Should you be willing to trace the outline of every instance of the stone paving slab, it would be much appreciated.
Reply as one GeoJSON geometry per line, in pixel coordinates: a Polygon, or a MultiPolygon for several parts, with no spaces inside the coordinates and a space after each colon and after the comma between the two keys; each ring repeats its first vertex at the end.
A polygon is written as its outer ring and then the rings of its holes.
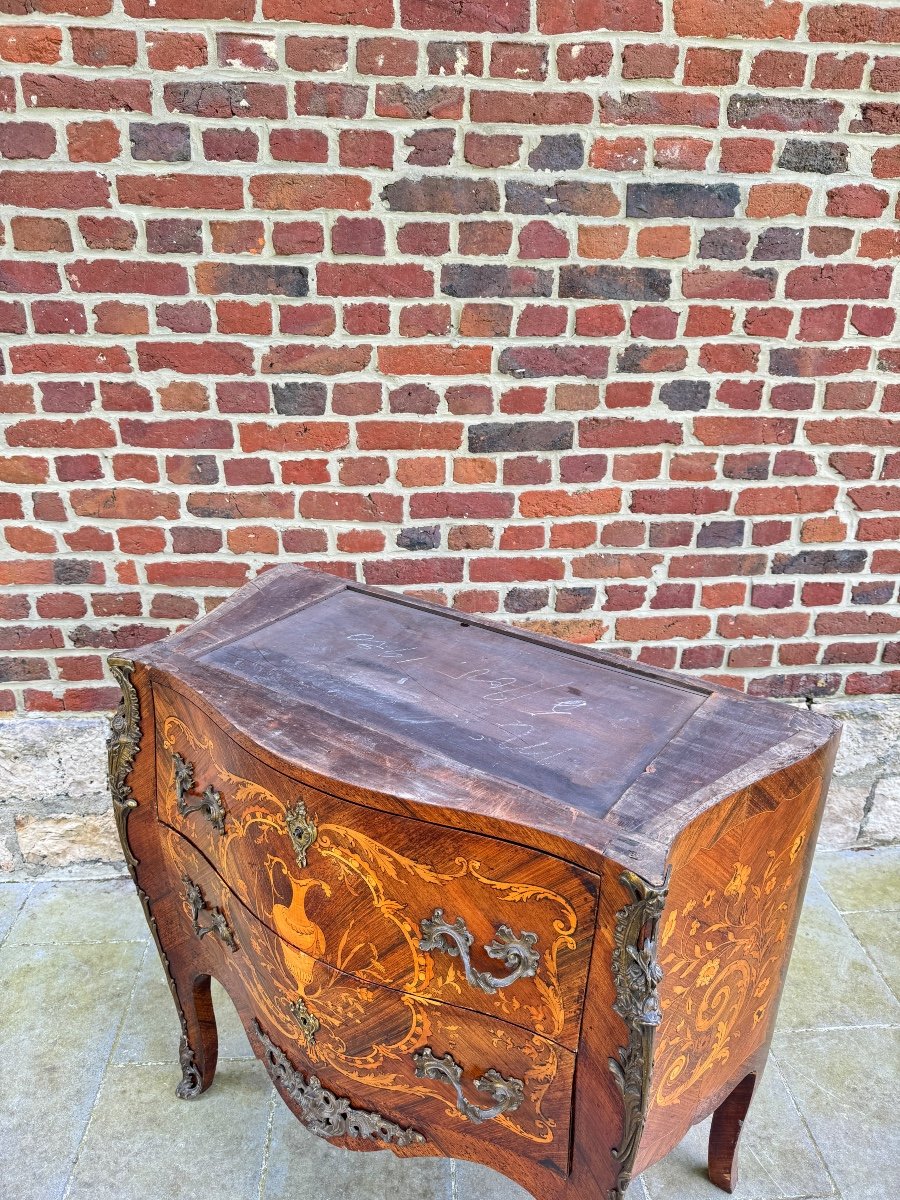
{"type": "MultiPolygon", "coordinates": [[[[427,1159],[401,1160],[386,1152],[355,1154],[336,1149],[305,1131],[278,1099],[261,1064],[253,1056],[233,1005],[217,984],[213,996],[220,1028],[220,1065],[212,1090],[193,1104],[176,1100],[178,1024],[154,945],[129,879],[0,884],[0,1195],[11,1200],[357,1200],[527,1200],[528,1192],[478,1164],[427,1159]]],[[[900,1194],[900,1141],[893,1100],[900,1078],[900,849],[818,854],[770,1060],[743,1134],[738,1200],[891,1200],[900,1194]]],[[[710,1200],[724,1195],[705,1179],[707,1121],[629,1189],[629,1200],[710,1200]]]]}

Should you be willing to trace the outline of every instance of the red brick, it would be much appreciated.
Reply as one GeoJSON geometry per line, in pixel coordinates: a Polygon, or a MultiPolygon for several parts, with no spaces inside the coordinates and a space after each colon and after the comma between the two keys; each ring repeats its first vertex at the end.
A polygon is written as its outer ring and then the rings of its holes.
{"type": "Polygon", "coordinates": [[[151,112],[151,85],[149,81],[138,79],[100,77],[88,78],[55,74],[26,74],[22,78],[22,87],[27,106],[31,108],[66,109],[79,109],[103,112],[151,112]]]}
{"type": "Polygon", "coordinates": [[[223,375],[251,374],[253,359],[253,350],[242,343],[192,343],[171,341],[167,342],[138,342],[137,349],[139,365],[142,371],[172,370],[182,374],[223,375]]]}
{"type": "Polygon", "coordinates": [[[531,95],[527,92],[495,90],[489,91],[476,89],[472,91],[470,98],[471,120],[480,123],[516,123],[532,125],[588,124],[594,117],[594,106],[589,95],[578,92],[547,92],[531,95]]]}
{"type": "Polygon", "coordinates": [[[103,489],[73,490],[70,494],[70,500],[74,514],[81,517],[100,519],[151,520],[156,518],[175,519],[179,516],[180,501],[176,495],[166,494],[150,489],[132,489],[119,487],[114,489],[103,489]]]}
{"type": "Polygon", "coordinates": [[[0,172],[0,203],[20,209],[66,208],[70,209],[104,207],[110,207],[110,190],[108,181],[98,172],[86,171],[60,171],[49,173],[31,171],[7,170],[0,172]]]}
{"type": "Polygon", "coordinates": [[[188,276],[185,268],[179,265],[166,263],[149,263],[130,260],[107,259],[77,260],[67,265],[66,274],[73,289],[78,292],[102,292],[147,294],[159,296],[186,295],[188,290],[188,276]]]}
{"type": "Polygon", "coordinates": [[[226,20],[245,21],[253,19],[255,5],[253,0],[124,0],[125,13],[129,16],[138,18],[161,19],[175,19],[226,20]]]}
{"type": "Polygon", "coordinates": [[[75,27],[70,30],[74,60],[78,65],[102,68],[112,66],[133,66],[137,60],[137,38],[135,32],[113,29],[75,27]]]}
{"type": "Polygon", "coordinates": [[[51,64],[59,62],[62,33],[60,29],[52,26],[0,26],[0,58],[6,62],[51,64]]]}
{"type": "Polygon", "coordinates": [[[120,175],[117,180],[117,193],[120,202],[124,204],[194,210],[198,209],[239,210],[243,204],[243,187],[240,178],[191,175],[181,173],[163,176],[138,176],[120,175]]]}
{"type": "Polygon", "coordinates": [[[881,43],[890,44],[900,42],[900,8],[879,8],[863,4],[837,4],[816,6],[811,9],[808,18],[810,40],[847,43],[881,43]]]}
{"type": "Polygon", "coordinates": [[[282,174],[276,175],[260,174],[253,177],[250,184],[250,189],[255,205],[260,208],[272,210],[288,210],[337,209],[356,210],[369,208],[371,184],[361,177],[335,174],[327,176],[282,174]]]}
{"type": "MultiPolygon", "coordinates": [[[[333,0],[263,0],[263,16],[268,19],[327,24],[345,24],[381,28],[390,27],[393,22],[393,0],[344,0],[337,6],[333,0]]],[[[403,22],[410,28],[408,21],[403,22]]]]}
{"type": "Polygon", "coordinates": [[[624,5],[620,0],[538,0],[538,27],[541,32],[551,34],[568,33],[601,29],[628,31],[659,32],[662,28],[662,9],[660,0],[635,0],[624,5]]]}
{"type": "MultiPolygon", "coordinates": [[[[442,0],[399,0],[400,18],[403,27],[412,30],[423,29],[450,30],[464,32],[485,32],[518,33],[525,32],[529,22],[529,0],[499,0],[487,6],[483,0],[457,0],[450,6],[442,0]]],[[[390,4],[384,0],[388,8],[387,24],[391,23],[390,4]]]]}
{"type": "Polygon", "coordinates": [[[742,0],[738,5],[730,0],[675,0],[674,7],[676,32],[680,36],[695,36],[720,39],[739,37],[766,40],[780,38],[792,39],[798,31],[802,6],[793,0],[742,0]]]}

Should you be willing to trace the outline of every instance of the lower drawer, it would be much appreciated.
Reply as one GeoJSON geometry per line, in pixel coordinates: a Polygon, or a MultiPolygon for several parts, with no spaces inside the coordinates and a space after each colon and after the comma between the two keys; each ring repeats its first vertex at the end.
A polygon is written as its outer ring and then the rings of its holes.
{"type": "Polygon", "coordinates": [[[237,1006],[258,1053],[268,1052],[277,1079],[282,1055],[299,1071],[317,1076],[326,1087],[358,1108],[377,1113],[437,1144],[445,1155],[483,1157],[485,1141],[508,1153],[526,1157],[564,1177],[569,1167],[569,1132],[575,1055],[547,1039],[472,1011],[362,981],[305,954],[290,943],[290,908],[276,905],[268,928],[250,913],[191,844],[163,825],[158,828],[174,887],[165,900],[170,918],[192,927],[198,942],[198,970],[218,977],[237,1006]]]}

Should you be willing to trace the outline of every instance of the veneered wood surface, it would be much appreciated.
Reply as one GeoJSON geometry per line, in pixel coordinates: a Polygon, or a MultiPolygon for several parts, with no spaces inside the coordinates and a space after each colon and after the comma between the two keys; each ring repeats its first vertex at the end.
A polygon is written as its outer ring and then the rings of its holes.
{"type": "Polygon", "coordinates": [[[813,855],[834,753],[833,746],[780,773],[757,782],[732,799],[727,813],[710,813],[699,819],[674,848],[671,883],[659,931],[658,962],[663,974],[659,990],[662,1018],[656,1038],[649,1116],[638,1160],[639,1169],[658,1159],[679,1141],[691,1124],[711,1112],[767,1054],[813,855]]]}
{"type": "Polygon", "coordinates": [[[410,995],[458,1004],[513,1023],[572,1048],[576,1046],[594,924],[598,880],[557,859],[519,847],[383,813],[307,788],[269,768],[229,740],[215,724],[180,697],[159,687],[156,692],[156,739],[159,816],[192,841],[251,911],[294,946],[364,980],[403,990],[410,995]],[[423,920],[440,908],[448,924],[462,918],[475,939],[471,954],[474,967],[503,977],[509,970],[484,952],[501,926],[537,934],[538,973],[488,994],[468,982],[458,956],[419,949],[423,920]],[[182,817],[175,802],[174,753],[194,766],[195,793],[214,787],[226,811],[223,834],[199,811],[182,817]],[[288,832],[288,818],[299,802],[316,827],[316,837],[302,865],[288,832]]]}
{"type": "MultiPolygon", "coordinates": [[[[355,1106],[375,1111],[421,1133],[444,1154],[484,1159],[500,1148],[506,1155],[532,1161],[564,1178],[568,1167],[570,1114],[574,1055],[561,1047],[512,1025],[419,996],[403,995],[332,968],[304,953],[257,921],[188,842],[170,830],[161,830],[162,853],[169,870],[169,889],[155,901],[154,912],[168,912],[171,923],[181,925],[185,953],[194,955],[195,967],[218,978],[236,1004],[252,1039],[254,1019],[305,1075],[315,1074],[335,1094],[352,1096],[355,1106]],[[521,1108],[478,1126],[458,1112],[454,1090],[446,1083],[416,1077],[412,1055],[428,1045],[438,1058],[449,1052],[462,1067],[466,1098],[486,1109],[492,1102],[471,1085],[491,1068],[525,1083],[521,1108]],[[233,951],[212,932],[199,939],[191,933],[191,911],[184,897],[183,877],[200,887],[205,904],[222,912],[237,944],[233,951]],[[303,1037],[289,1007],[301,997],[320,1025],[311,1047],[303,1037]]],[[[276,923],[291,925],[288,911],[275,914],[276,923]]],[[[209,912],[200,913],[200,925],[210,924],[209,912]]]]}
{"type": "Polygon", "coordinates": [[[597,873],[611,856],[649,879],[662,880],[672,839],[698,814],[759,778],[806,757],[834,736],[833,722],[785,706],[754,700],[610,655],[495,626],[401,597],[382,594],[291,566],[271,571],[206,620],[140,654],[174,690],[182,690],[233,728],[239,741],[302,782],[377,806],[443,824],[472,828],[569,858],[597,873]]]}

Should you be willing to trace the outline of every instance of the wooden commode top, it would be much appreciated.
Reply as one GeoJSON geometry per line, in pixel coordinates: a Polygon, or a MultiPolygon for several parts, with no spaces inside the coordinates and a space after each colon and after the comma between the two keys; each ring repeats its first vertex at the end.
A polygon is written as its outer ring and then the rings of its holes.
{"type": "Polygon", "coordinates": [[[110,777],[119,832],[166,970],[182,1025],[180,1096],[197,1096],[212,1082],[217,1054],[209,979],[221,980],[287,1104],[308,1128],[349,1148],[464,1157],[488,1164],[544,1198],[622,1197],[632,1176],[667,1152],[694,1122],[715,1111],[709,1156],[713,1181],[733,1188],[738,1131],[766,1057],[838,738],[834,721],[589,650],[482,621],[287,565],[266,573],[203,620],[128,660],[110,660],[124,692],[110,739],[110,777]]]}

